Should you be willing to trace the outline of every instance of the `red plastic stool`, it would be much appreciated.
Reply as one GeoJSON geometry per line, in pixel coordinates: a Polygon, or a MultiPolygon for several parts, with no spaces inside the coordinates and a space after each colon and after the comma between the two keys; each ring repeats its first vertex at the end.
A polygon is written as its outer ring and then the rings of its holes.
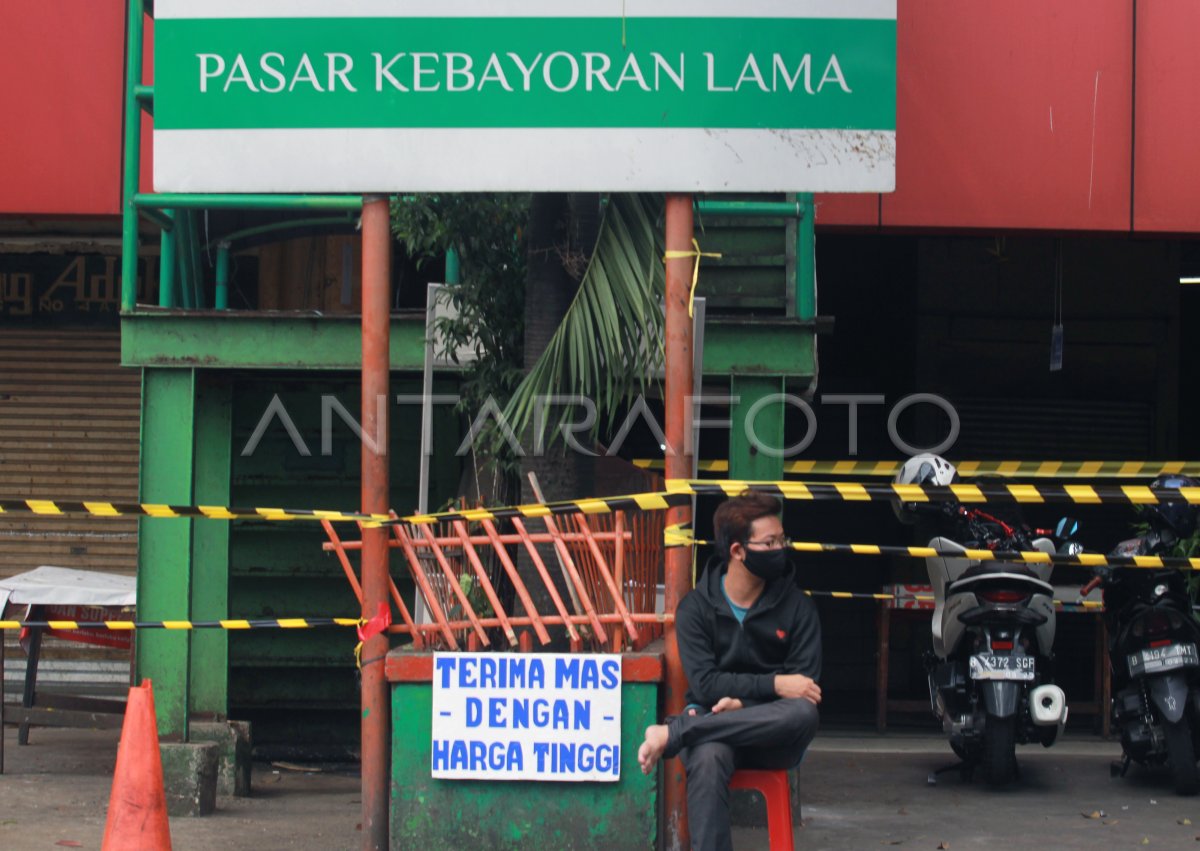
{"type": "Polygon", "coordinates": [[[794,851],[792,813],[788,775],[787,770],[736,770],[729,783],[729,789],[750,789],[758,791],[763,795],[766,804],[769,845],[771,851],[794,851]]]}

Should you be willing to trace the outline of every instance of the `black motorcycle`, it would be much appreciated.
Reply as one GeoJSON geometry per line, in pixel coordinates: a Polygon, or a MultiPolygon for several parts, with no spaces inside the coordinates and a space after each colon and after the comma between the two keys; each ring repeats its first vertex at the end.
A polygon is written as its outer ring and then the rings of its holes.
{"type": "MultiPolygon", "coordinates": [[[[1200,755],[1200,623],[1194,615],[1185,572],[1172,568],[1102,567],[1084,592],[1103,584],[1110,666],[1113,680],[1112,719],[1121,736],[1123,759],[1112,767],[1113,776],[1124,776],[1132,761],[1142,765],[1169,765],[1177,794],[1192,795],[1200,789],[1197,759],[1200,755]]],[[[1178,541],[1191,535],[1197,526],[1196,509],[1182,502],[1169,502],[1147,509],[1150,528],[1147,534],[1121,543],[1112,551],[1114,556],[1169,556],[1178,541]]],[[[1151,488],[1195,487],[1197,482],[1181,475],[1157,478],[1151,488]]]]}

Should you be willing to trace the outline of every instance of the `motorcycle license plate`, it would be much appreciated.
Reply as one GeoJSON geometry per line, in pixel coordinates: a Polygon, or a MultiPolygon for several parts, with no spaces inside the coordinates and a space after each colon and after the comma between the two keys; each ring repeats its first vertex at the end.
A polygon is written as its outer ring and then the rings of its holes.
{"type": "Polygon", "coordinates": [[[969,660],[970,675],[972,679],[1032,681],[1035,675],[1035,658],[1031,656],[1021,656],[986,654],[975,654],[969,660]]]}
{"type": "Polygon", "coordinates": [[[1131,676],[1154,673],[1181,668],[1200,667],[1200,658],[1195,643],[1182,643],[1147,649],[1128,655],[1128,665],[1131,676]]]}

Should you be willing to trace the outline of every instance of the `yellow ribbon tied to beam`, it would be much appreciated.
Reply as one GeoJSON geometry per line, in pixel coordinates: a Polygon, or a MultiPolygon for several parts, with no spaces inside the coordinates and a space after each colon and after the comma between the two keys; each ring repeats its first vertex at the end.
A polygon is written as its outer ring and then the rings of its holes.
{"type": "Polygon", "coordinates": [[[674,259],[694,258],[693,274],[688,303],[688,317],[694,317],[694,301],[698,278],[700,261],[702,257],[720,259],[723,255],[718,252],[702,252],[697,240],[693,237],[692,241],[693,251],[667,250],[664,255],[664,262],[674,259]]]}

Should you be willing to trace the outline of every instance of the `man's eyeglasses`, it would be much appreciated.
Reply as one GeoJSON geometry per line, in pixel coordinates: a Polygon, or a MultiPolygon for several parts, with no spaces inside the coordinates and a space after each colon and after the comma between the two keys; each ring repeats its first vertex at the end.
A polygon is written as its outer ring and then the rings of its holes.
{"type": "Polygon", "coordinates": [[[777,536],[757,541],[751,540],[746,542],[746,546],[755,546],[770,550],[791,548],[792,544],[792,538],[784,536],[777,536]]]}

